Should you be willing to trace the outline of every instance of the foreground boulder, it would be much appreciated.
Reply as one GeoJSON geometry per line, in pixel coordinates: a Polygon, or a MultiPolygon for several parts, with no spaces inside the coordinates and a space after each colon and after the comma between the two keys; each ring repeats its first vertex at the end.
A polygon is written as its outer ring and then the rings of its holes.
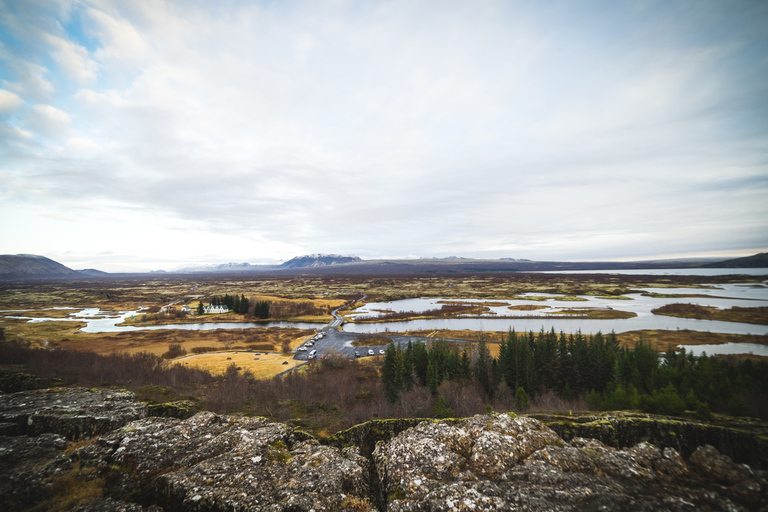
{"type": "Polygon", "coordinates": [[[219,511],[244,509],[263,510],[335,510],[366,505],[370,491],[368,486],[367,461],[353,450],[342,451],[326,446],[281,424],[275,424],[259,418],[235,418],[202,412],[186,420],[167,418],[152,418],[133,422],[75,451],[72,456],[86,466],[95,467],[113,483],[115,497],[119,499],[131,498],[158,504],[170,510],[219,511]]]}
{"type": "Polygon", "coordinates": [[[382,494],[389,511],[443,510],[448,511],[473,510],[617,510],[619,506],[631,510],[729,510],[764,510],[768,501],[768,482],[745,466],[736,464],[713,448],[707,447],[695,452],[690,465],[671,447],[663,450],[644,442],[628,449],[617,450],[593,439],[576,438],[567,444],[553,431],[535,419],[485,415],[478,416],[449,425],[441,422],[425,422],[401,433],[388,443],[380,442],[373,452],[382,494]]]}

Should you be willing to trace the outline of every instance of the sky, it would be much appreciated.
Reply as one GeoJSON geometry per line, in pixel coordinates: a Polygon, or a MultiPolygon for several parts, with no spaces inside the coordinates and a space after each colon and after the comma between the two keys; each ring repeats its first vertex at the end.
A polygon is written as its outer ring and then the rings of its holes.
{"type": "Polygon", "coordinates": [[[768,1],[578,1],[393,1],[0,0],[0,254],[42,254],[70,267],[112,271],[172,269],[187,265],[233,262],[267,263],[311,253],[354,254],[365,259],[427,257],[523,258],[537,260],[632,260],[692,256],[744,256],[768,250],[768,1]]]}

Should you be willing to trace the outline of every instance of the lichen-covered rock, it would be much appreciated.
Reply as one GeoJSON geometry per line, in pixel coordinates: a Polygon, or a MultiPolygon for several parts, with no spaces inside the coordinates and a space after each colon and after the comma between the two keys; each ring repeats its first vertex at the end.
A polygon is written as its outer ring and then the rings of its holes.
{"type": "Polygon", "coordinates": [[[162,512],[162,508],[152,505],[145,507],[135,503],[120,501],[107,497],[91,501],[85,504],[79,505],[72,509],[71,512],[162,512]]]}
{"type": "MultiPolygon", "coordinates": [[[[511,418],[505,415],[484,415],[453,423],[425,422],[400,434],[388,443],[379,443],[374,453],[381,489],[388,502],[388,511],[443,510],[589,510],[625,508],[633,510],[759,510],[768,495],[768,484],[761,478],[729,479],[730,486],[712,486],[712,479],[721,479],[721,474],[703,470],[696,464],[688,465],[676,451],[670,448],[661,449],[645,442],[624,450],[612,448],[595,439],[575,438],[568,444],[537,420],[529,418],[511,418]]],[[[735,471],[733,465],[724,469],[729,476],[735,471]]],[[[715,451],[706,455],[713,459],[715,451]]]]}
{"type": "Polygon", "coordinates": [[[18,392],[0,395],[0,422],[3,426],[2,432],[7,435],[38,435],[44,433],[57,433],[69,439],[87,438],[114,430],[129,422],[146,416],[146,406],[135,401],[135,396],[132,392],[120,390],[73,388],[56,388],[47,390],[18,392]]]}
{"type": "MultiPolygon", "coordinates": [[[[621,434],[604,439],[570,435],[567,441],[535,418],[487,414],[467,419],[438,421],[384,420],[357,426],[336,435],[324,446],[309,435],[262,418],[238,418],[203,412],[186,419],[146,416],[147,409],[126,392],[77,389],[0,395],[0,428],[29,436],[0,437],[0,510],[56,509],[81,512],[238,511],[366,510],[411,511],[547,510],[730,511],[768,511],[768,473],[737,463],[711,446],[702,446],[683,455],[672,446],[647,441],[645,434],[633,444],[620,447],[610,443],[628,443],[626,418],[619,421],[601,416],[593,426],[621,434]]],[[[690,448],[691,434],[704,430],[682,424],[676,427],[690,448]]],[[[667,425],[663,420],[640,419],[641,433],[650,425],[667,425]]]]}
{"type": "Polygon", "coordinates": [[[721,454],[713,447],[708,444],[697,449],[691,456],[690,461],[698,468],[715,481],[728,484],[734,484],[748,479],[751,475],[751,470],[746,466],[737,464],[732,461],[730,457],[721,454]]]}
{"type": "Polygon", "coordinates": [[[50,490],[52,477],[70,472],[73,461],[60,452],[69,444],[66,439],[56,434],[47,433],[36,437],[12,437],[0,436],[0,499],[3,511],[16,510],[23,510],[39,503],[46,498],[50,490]]]}
{"type": "Polygon", "coordinates": [[[768,440],[765,424],[745,419],[730,420],[731,426],[714,425],[697,421],[629,412],[606,412],[588,416],[573,416],[546,414],[532,415],[546,424],[556,432],[566,443],[577,437],[597,439],[614,448],[629,448],[644,440],[662,448],[672,448],[684,458],[688,459],[699,446],[712,445],[721,453],[757,469],[768,469],[768,440]]]}
{"type": "Polygon", "coordinates": [[[149,500],[167,508],[196,511],[249,509],[262,510],[341,510],[346,502],[364,503],[370,495],[366,460],[354,451],[343,452],[299,435],[285,425],[272,423],[260,418],[233,418],[202,412],[186,420],[167,418],[148,418],[134,422],[75,451],[73,456],[84,464],[99,468],[114,484],[116,498],[141,496],[142,500],[149,500]]]}

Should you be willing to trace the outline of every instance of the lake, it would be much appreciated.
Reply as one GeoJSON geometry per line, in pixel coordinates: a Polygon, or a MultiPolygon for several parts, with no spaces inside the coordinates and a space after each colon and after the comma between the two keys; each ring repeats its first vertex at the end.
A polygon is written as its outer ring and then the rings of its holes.
{"type": "MultiPolygon", "coordinates": [[[[366,333],[448,329],[452,330],[505,331],[514,328],[518,331],[538,331],[542,329],[569,332],[580,330],[585,333],[608,332],[622,332],[646,329],[676,330],[681,329],[720,333],[747,334],[768,334],[768,325],[763,325],[680,318],[652,314],[652,310],[671,303],[683,303],[722,308],[768,306],[768,287],[764,284],[723,284],[705,288],[644,288],[641,293],[627,294],[632,300],[603,297],[579,296],[579,300],[571,301],[555,300],[560,296],[549,294],[524,294],[547,300],[520,299],[512,300],[491,300],[505,305],[491,306],[488,313],[479,318],[428,319],[379,323],[349,323],[344,325],[344,331],[366,333]],[[563,317],[553,314],[565,308],[588,308],[611,309],[633,312],[637,317],[625,319],[595,319],[563,317]],[[650,297],[642,293],[685,294],[697,294],[703,297],[650,297]],[[533,311],[510,310],[509,306],[520,305],[546,306],[546,308],[533,311]],[[537,318],[519,318],[534,316],[537,318]]],[[[474,299],[468,300],[429,298],[417,298],[388,302],[370,303],[356,310],[357,316],[375,317],[387,312],[420,312],[439,308],[445,304],[488,302],[492,299],[474,299]]]]}

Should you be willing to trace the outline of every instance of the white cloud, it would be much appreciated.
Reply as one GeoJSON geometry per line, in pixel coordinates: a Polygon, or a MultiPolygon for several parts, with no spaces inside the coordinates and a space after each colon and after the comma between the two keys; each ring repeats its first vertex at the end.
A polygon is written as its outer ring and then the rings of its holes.
{"type": "Polygon", "coordinates": [[[120,20],[98,9],[87,8],[88,17],[93,21],[92,30],[103,46],[95,52],[95,58],[101,61],[115,60],[122,61],[142,61],[149,51],[149,47],[138,30],[126,20],[120,20]]]}
{"type": "MultiPolygon", "coordinates": [[[[38,103],[18,125],[54,140],[49,149],[35,147],[14,163],[21,180],[46,181],[35,189],[52,201],[120,199],[138,210],[157,212],[217,234],[223,252],[240,245],[235,240],[260,241],[247,250],[387,254],[411,254],[557,257],[641,253],[656,240],[672,253],[768,245],[765,228],[768,169],[765,165],[768,63],[748,59],[762,32],[754,27],[768,20],[765,7],[739,12],[712,4],[706,13],[682,1],[650,11],[632,4],[596,9],[593,4],[557,3],[547,7],[490,1],[479,4],[415,2],[323,3],[233,3],[225,11],[204,3],[89,1],[82,17],[90,45],[47,24],[42,41],[56,64],[48,73],[45,58],[26,55],[22,60],[38,82],[38,103]],[[70,79],[85,85],[72,95],[70,79]]],[[[30,101],[17,85],[33,79],[14,78],[2,83],[9,93],[30,101]]],[[[162,246],[164,228],[157,228],[155,250],[162,246]]],[[[293,256],[261,252],[253,257],[293,256]]]]}
{"type": "Polygon", "coordinates": [[[97,64],[90,56],[86,48],[76,43],[50,33],[42,32],[40,35],[41,39],[48,43],[51,49],[51,57],[55,60],[65,77],[79,84],[89,83],[95,79],[98,68],[97,64]]]}
{"type": "Polygon", "coordinates": [[[54,92],[54,88],[51,82],[46,79],[47,70],[45,67],[28,62],[16,60],[9,63],[9,68],[13,70],[17,78],[17,81],[12,81],[2,80],[3,85],[9,90],[20,96],[36,102],[43,102],[51,100],[54,92]]]}
{"type": "Polygon", "coordinates": [[[71,120],[70,115],[60,109],[50,105],[45,105],[40,104],[33,106],[26,120],[26,124],[31,130],[44,136],[57,138],[66,136],[69,132],[69,127],[71,120]]]}
{"type": "Polygon", "coordinates": [[[24,105],[24,101],[17,95],[12,92],[2,89],[0,89],[0,113],[15,110],[24,105]]]}

